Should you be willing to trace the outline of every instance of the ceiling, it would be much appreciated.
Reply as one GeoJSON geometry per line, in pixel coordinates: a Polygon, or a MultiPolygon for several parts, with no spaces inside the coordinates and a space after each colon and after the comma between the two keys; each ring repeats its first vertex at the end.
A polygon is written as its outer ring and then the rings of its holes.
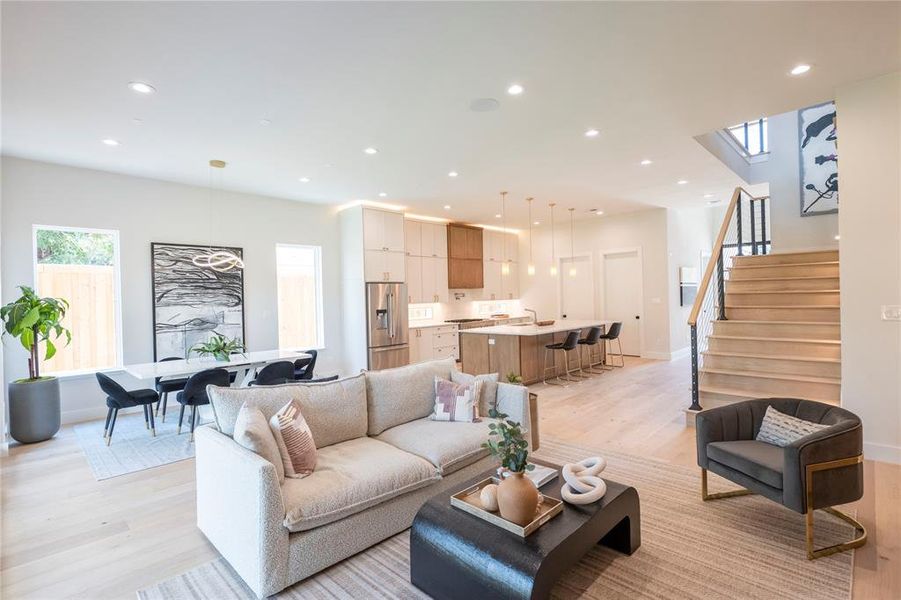
{"type": "Polygon", "coordinates": [[[900,69],[900,3],[401,3],[9,2],[2,2],[2,152],[9,155],[206,186],[209,158],[228,161],[222,186],[236,191],[336,205],[360,198],[402,204],[411,212],[498,224],[499,190],[509,190],[510,226],[526,225],[525,196],[534,196],[539,219],[550,201],[584,212],[595,207],[609,214],[652,206],[700,206],[709,192],[723,199],[740,180],[692,137],[730,124],[831,99],[837,85],[900,69]],[[497,98],[496,111],[475,113],[468,106],[476,98],[497,98]],[[126,86],[136,80],[151,83],[158,91],[145,97],[126,86]],[[808,74],[794,78],[787,73],[798,62],[814,65],[808,74]],[[514,81],[526,89],[519,97],[505,93],[514,81]],[[103,145],[104,137],[122,142],[117,148],[103,145]],[[594,139],[582,135],[591,127],[601,131],[594,139]],[[372,146],[380,152],[367,156],[362,149],[372,146]]]}

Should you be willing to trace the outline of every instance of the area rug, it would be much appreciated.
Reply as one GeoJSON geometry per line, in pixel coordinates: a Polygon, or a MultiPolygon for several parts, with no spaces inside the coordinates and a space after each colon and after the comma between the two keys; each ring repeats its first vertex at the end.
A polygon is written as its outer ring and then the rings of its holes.
{"type": "Polygon", "coordinates": [[[186,415],[181,435],[177,435],[178,405],[174,413],[169,412],[165,423],[157,416],[156,421],[156,437],[152,437],[150,431],[146,429],[142,413],[130,414],[120,414],[116,422],[112,442],[108,447],[103,438],[104,420],[91,421],[75,425],[74,429],[79,444],[97,480],[102,480],[183,460],[194,458],[194,444],[190,442],[189,411],[186,415]]]}
{"type": "MultiPolygon", "coordinates": [[[[590,552],[556,585],[552,597],[603,599],[743,599],[756,600],[789,599],[848,600],[852,581],[852,553],[844,553],[813,561],[806,560],[804,517],[756,495],[709,502],[700,501],[700,470],[615,452],[599,452],[548,440],[535,455],[554,462],[572,461],[600,453],[609,461],[604,476],[636,487],[640,497],[642,546],[630,558],[600,546],[590,552]]],[[[279,600],[301,600],[331,598],[428,598],[409,583],[409,534],[408,530],[273,596],[279,600]]],[[[140,600],[198,600],[251,599],[255,597],[223,559],[218,559],[137,593],[140,600]]],[[[817,514],[817,544],[830,544],[852,536],[851,528],[817,514]]],[[[723,491],[733,486],[713,475],[710,491],[723,491]]]]}

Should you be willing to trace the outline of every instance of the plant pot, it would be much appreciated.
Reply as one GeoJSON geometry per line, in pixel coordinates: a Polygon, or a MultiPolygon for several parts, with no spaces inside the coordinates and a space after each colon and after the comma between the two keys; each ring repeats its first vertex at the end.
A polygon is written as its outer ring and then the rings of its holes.
{"type": "Polygon", "coordinates": [[[60,402],[59,381],[55,376],[33,380],[23,380],[11,382],[8,387],[10,426],[10,436],[20,443],[33,443],[48,440],[56,434],[60,427],[60,402]]]}
{"type": "Polygon", "coordinates": [[[534,519],[539,503],[539,493],[533,482],[521,472],[512,472],[498,484],[497,495],[497,502],[501,516],[507,520],[522,526],[526,525],[534,519]]]}

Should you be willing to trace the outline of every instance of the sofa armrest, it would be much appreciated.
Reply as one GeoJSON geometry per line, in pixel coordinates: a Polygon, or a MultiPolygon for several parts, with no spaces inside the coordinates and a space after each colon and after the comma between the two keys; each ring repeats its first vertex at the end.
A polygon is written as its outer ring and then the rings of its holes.
{"type": "MultiPolygon", "coordinates": [[[[532,428],[531,417],[529,403],[529,391],[525,386],[509,384],[502,382],[498,382],[496,410],[507,415],[510,420],[520,423],[521,427],[524,432],[530,432],[532,428]]],[[[531,436],[526,436],[529,441],[529,449],[532,450],[531,436]]]]}
{"type": "MultiPolygon", "coordinates": [[[[858,457],[862,455],[863,449],[862,425],[858,421],[846,420],[801,438],[784,448],[783,485],[784,504],[799,512],[806,513],[806,469],[808,465],[858,457]]],[[[850,502],[861,498],[863,490],[863,463],[856,463],[850,465],[818,472],[814,477],[814,509],[850,502]]]]}
{"type": "Polygon", "coordinates": [[[707,444],[721,441],[725,441],[725,429],[723,425],[723,414],[720,409],[710,409],[699,412],[695,417],[696,440],[697,450],[697,461],[699,466],[705,470],[708,466],[708,460],[706,450],[707,444]]]}
{"type": "Polygon", "coordinates": [[[261,598],[275,593],[287,586],[288,531],[283,525],[285,513],[279,482],[274,465],[236,443],[233,439],[210,426],[203,426],[196,431],[197,524],[203,533],[255,593],[261,598]]]}

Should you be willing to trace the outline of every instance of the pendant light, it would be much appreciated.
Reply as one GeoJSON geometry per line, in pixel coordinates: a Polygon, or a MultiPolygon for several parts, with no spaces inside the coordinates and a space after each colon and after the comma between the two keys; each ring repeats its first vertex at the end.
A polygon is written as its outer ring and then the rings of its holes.
{"type": "MultiPolygon", "coordinates": [[[[244,269],[244,264],[240,257],[233,253],[225,250],[213,251],[212,246],[212,218],[211,218],[210,231],[210,244],[207,252],[196,255],[192,260],[194,265],[203,268],[209,268],[218,272],[226,272],[236,268],[239,269],[244,269]]],[[[226,162],[219,160],[209,160],[210,174],[209,199],[211,216],[213,213],[213,201],[214,191],[213,178],[215,173],[214,169],[225,169],[226,162]]],[[[221,171],[217,171],[220,173],[220,188],[221,186],[221,171]]]]}
{"type": "MultiPolygon", "coordinates": [[[[510,266],[507,261],[506,252],[506,245],[507,225],[506,218],[505,201],[508,191],[502,191],[501,194],[502,212],[501,210],[502,218],[502,225],[504,233],[500,235],[503,242],[502,253],[502,266],[501,271],[503,276],[508,276],[510,272],[510,266]]],[[[503,279],[502,281],[502,296],[503,294],[503,279]]]]}
{"type": "Polygon", "coordinates": [[[574,208],[569,208],[571,225],[571,233],[570,237],[571,245],[571,253],[569,275],[571,277],[575,277],[577,274],[577,270],[575,265],[574,256],[574,208]]]}
{"type": "Polygon", "coordinates": [[[557,203],[549,203],[550,211],[551,228],[552,246],[552,263],[550,269],[550,276],[556,276],[558,271],[556,263],[555,246],[555,239],[554,216],[554,208],[557,203]]]}
{"type": "Polygon", "coordinates": [[[533,262],[532,239],[532,227],[533,225],[531,204],[534,198],[530,197],[526,199],[528,204],[529,234],[529,252],[528,275],[533,277],[535,274],[535,267],[533,262]]]}

